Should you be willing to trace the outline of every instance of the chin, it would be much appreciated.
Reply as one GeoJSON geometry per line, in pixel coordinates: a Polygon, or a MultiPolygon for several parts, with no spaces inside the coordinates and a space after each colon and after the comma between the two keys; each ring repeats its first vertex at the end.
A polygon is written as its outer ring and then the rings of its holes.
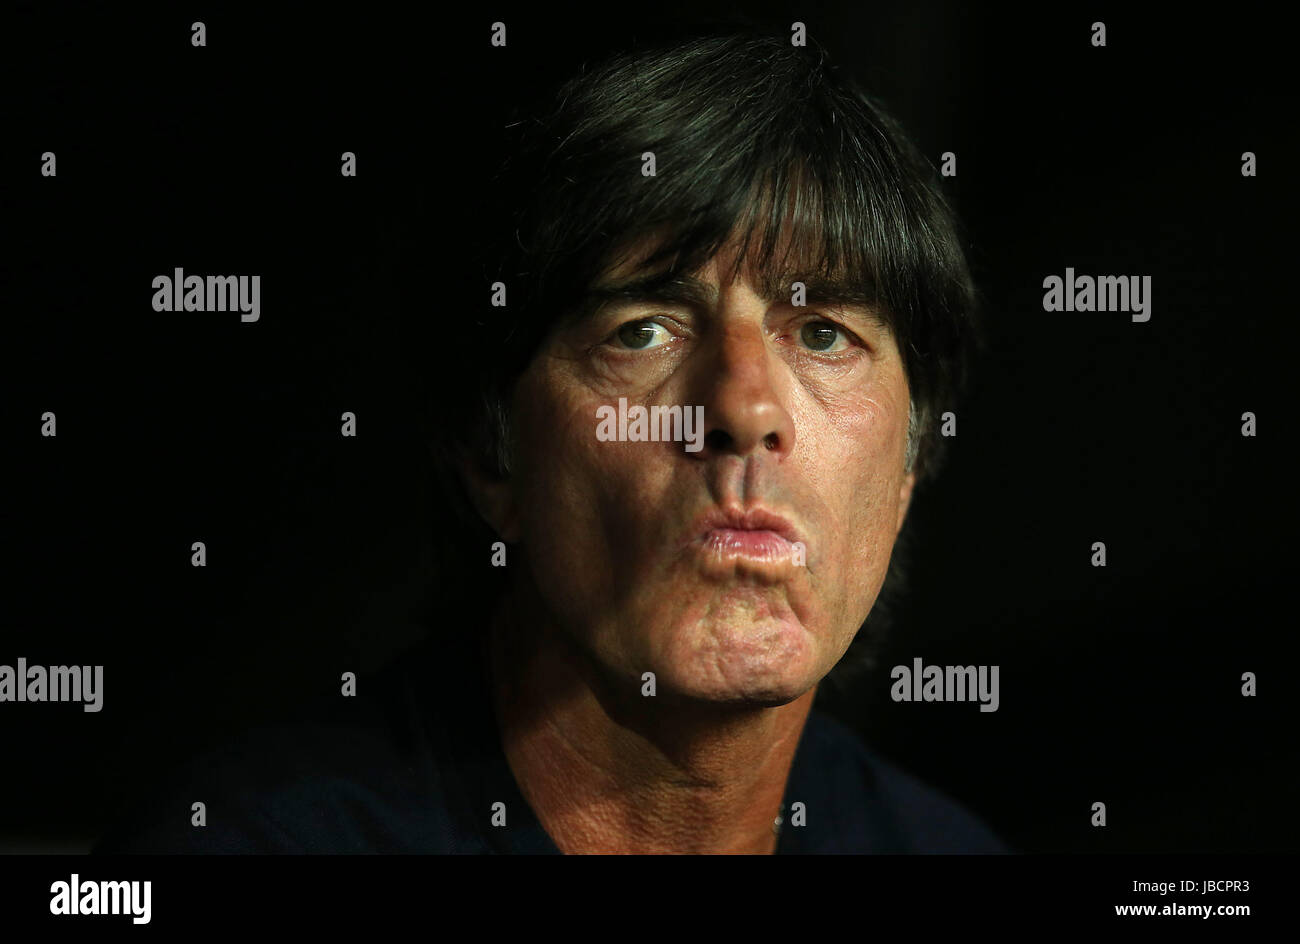
{"type": "Polygon", "coordinates": [[[794,701],[809,691],[819,679],[787,675],[779,677],[772,672],[756,673],[753,677],[734,677],[723,681],[711,680],[705,684],[685,679],[681,685],[672,685],[672,691],[682,698],[719,704],[760,707],[778,707],[794,701]]]}
{"type": "Polygon", "coordinates": [[[797,699],[816,685],[824,674],[815,640],[801,624],[793,620],[768,620],[740,625],[699,625],[669,651],[669,664],[659,676],[660,685],[684,697],[710,701],[776,707],[797,699]]]}

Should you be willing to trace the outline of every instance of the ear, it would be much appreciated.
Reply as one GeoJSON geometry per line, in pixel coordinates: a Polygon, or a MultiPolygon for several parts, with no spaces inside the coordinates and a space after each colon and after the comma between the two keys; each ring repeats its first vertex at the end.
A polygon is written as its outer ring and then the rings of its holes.
{"type": "Polygon", "coordinates": [[[910,505],[912,495],[916,480],[915,471],[906,474],[900,487],[898,514],[896,529],[896,537],[903,527],[910,505]]]}
{"type": "Polygon", "coordinates": [[[459,443],[454,450],[455,462],[462,481],[477,512],[499,537],[508,544],[519,541],[519,528],[516,502],[510,477],[499,472],[485,450],[475,449],[459,443]]]}

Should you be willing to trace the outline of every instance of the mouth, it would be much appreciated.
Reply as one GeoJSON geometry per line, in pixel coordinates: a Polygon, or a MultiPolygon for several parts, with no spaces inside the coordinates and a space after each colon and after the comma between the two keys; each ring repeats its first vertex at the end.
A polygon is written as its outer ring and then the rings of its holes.
{"type": "Polygon", "coordinates": [[[769,530],[751,530],[728,528],[711,529],[704,537],[703,544],[706,551],[721,557],[740,557],[764,561],[773,561],[792,556],[794,551],[793,543],[776,532],[769,530]]]}
{"type": "Polygon", "coordinates": [[[711,510],[700,517],[691,529],[688,544],[698,547],[709,560],[716,562],[749,562],[760,565],[792,564],[796,555],[796,543],[806,547],[799,532],[787,519],[765,509],[757,508],[746,511],[735,508],[711,510]]]}

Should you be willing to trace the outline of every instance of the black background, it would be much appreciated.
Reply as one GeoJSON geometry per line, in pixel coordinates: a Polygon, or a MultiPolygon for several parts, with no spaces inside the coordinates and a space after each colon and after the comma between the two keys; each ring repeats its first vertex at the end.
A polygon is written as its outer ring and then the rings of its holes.
{"type": "MultiPolygon", "coordinates": [[[[416,11],[367,4],[272,15],[263,9],[174,4],[155,10],[31,4],[6,17],[5,144],[0,152],[5,232],[0,418],[5,454],[2,664],[104,664],[104,711],[65,704],[0,704],[0,850],[79,850],[176,761],[248,725],[281,717],[309,697],[337,692],[340,672],[369,670],[428,632],[475,633],[482,616],[443,608],[430,538],[442,509],[425,446],[439,434],[435,378],[452,363],[492,355],[493,339],[471,328],[485,284],[465,258],[493,146],[511,102],[601,56],[731,8],[697,2],[563,12],[533,6],[416,11]],[[153,312],[151,280],[177,266],[192,274],[261,274],[262,319],[245,325],[237,313],[153,312]],[[487,42],[494,20],[509,26],[505,50],[487,42]],[[340,153],[356,152],[358,177],[340,177],[340,153]],[[358,437],[339,436],[341,412],[358,415],[358,437]],[[58,177],[40,177],[40,154],[57,153],[58,177]],[[44,411],[58,414],[58,438],[39,436],[44,411]],[[191,542],[207,543],[208,566],[191,568],[191,542]],[[207,24],[207,47],[190,46],[192,21],[207,24]]],[[[959,174],[944,181],[965,226],[994,344],[961,415],[950,467],[912,509],[923,538],[910,598],[878,672],[827,705],[888,756],[960,799],[1022,851],[1245,851],[1295,849],[1292,613],[1286,539],[1294,534],[1291,433],[1293,231],[1282,203],[1295,192],[1291,88],[1281,80],[1292,52],[1277,23],[1234,8],[1195,17],[1088,4],[1014,15],[948,3],[746,5],[755,21],[785,35],[795,20],[890,106],[932,161],[953,150],[959,174]],[[919,655],[928,663],[1001,665],[1001,708],[891,702],[888,669],[919,655]],[[1152,320],[1134,324],[1127,313],[1044,313],[1042,278],[1077,273],[1152,276],[1152,320]],[[1241,672],[1259,674],[1259,697],[1241,697],[1241,672]],[[1241,177],[1240,155],[1257,153],[1259,177],[1241,177]],[[1258,415],[1258,438],[1240,436],[1242,412],[1258,415]],[[1108,826],[1089,826],[1092,802],[1107,803],[1108,826]],[[1108,567],[1090,566],[1092,542],[1106,542],[1108,567]],[[1106,22],[1108,46],[1090,45],[1093,21],[1106,22]]]]}

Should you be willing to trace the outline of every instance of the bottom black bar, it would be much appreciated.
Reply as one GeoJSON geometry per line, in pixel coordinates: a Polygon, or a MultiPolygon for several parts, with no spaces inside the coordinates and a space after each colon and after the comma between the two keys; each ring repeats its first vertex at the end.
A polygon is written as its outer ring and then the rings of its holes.
{"type": "Polygon", "coordinates": [[[265,927],[338,935],[345,928],[378,929],[399,925],[448,930],[444,922],[454,915],[496,932],[514,920],[534,930],[553,923],[578,928],[598,919],[624,931],[643,922],[653,925],[695,909],[704,921],[739,927],[754,921],[772,930],[772,922],[846,919],[863,930],[919,921],[927,928],[949,924],[996,930],[1004,927],[1134,929],[1209,927],[1230,934],[1276,928],[1286,921],[1295,868],[1292,856],[1071,856],[791,857],[767,860],[666,859],[597,861],[582,856],[556,860],[428,857],[221,856],[97,857],[53,855],[0,857],[0,900],[6,931],[172,933],[178,931],[244,931],[265,927]]]}

